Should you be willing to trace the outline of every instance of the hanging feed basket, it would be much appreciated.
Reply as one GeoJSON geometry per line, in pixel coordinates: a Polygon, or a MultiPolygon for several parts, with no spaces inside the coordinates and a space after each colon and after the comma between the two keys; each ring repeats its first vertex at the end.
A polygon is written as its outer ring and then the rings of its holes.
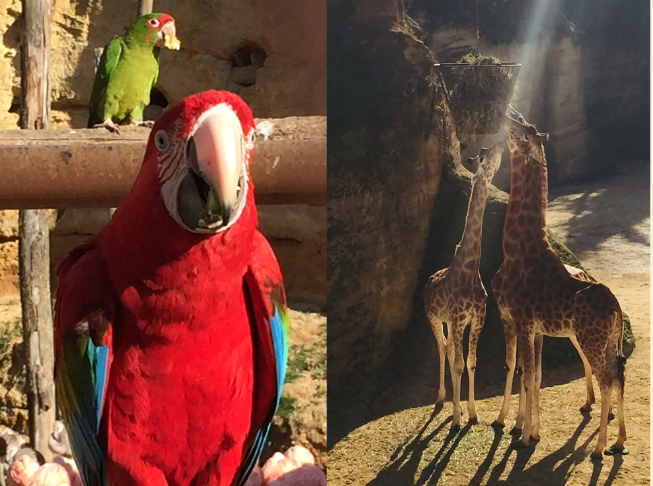
{"type": "Polygon", "coordinates": [[[502,63],[495,58],[489,57],[475,57],[467,55],[462,60],[474,62],[443,63],[435,64],[436,72],[445,85],[445,92],[455,120],[457,134],[460,140],[465,140],[469,134],[496,134],[500,129],[507,106],[510,101],[521,65],[512,62],[502,63]]]}

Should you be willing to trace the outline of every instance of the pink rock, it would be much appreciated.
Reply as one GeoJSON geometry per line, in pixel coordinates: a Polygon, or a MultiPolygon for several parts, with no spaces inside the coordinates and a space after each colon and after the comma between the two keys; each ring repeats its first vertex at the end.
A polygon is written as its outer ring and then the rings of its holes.
{"type": "Polygon", "coordinates": [[[263,473],[264,483],[266,484],[274,480],[291,471],[299,468],[300,464],[293,459],[288,458],[277,451],[264,465],[262,469],[263,473]]]}
{"type": "Polygon", "coordinates": [[[6,480],[7,486],[29,486],[31,479],[39,468],[39,464],[36,459],[29,454],[26,453],[21,455],[9,468],[6,480]]]}
{"type": "Polygon", "coordinates": [[[304,464],[301,468],[290,471],[277,479],[267,483],[267,486],[327,486],[327,481],[326,476],[320,468],[312,464],[304,464]]]}
{"type": "Polygon", "coordinates": [[[39,468],[30,479],[29,486],[71,486],[71,485],[68,473],[64,467],[58,464],[52,463],[47,463],[39,467],[39,468]]]}
{"type": "Polygon", "coordinates": [[[61,465],[67,471],[70,481],[71,486],[84,486],[82,481],[76,464],[73,459],[68,458],[60,456],[56,456],[53,460],[53,463],[61,465]]]}
{"type": "Polygon", "coordinates": [[[260,466],[256,465],[244,486],[264,486],[263,472],[260,466]]]}
{"type": "Polygon", "coordinates": [[[311,452],[306,448],[300,445],[295,445],[297,446],[293,446],[286,451],[284,455],[288,458],[293,459],[301,465],[308,464],[315,464],[315,460],[311,452]]]}

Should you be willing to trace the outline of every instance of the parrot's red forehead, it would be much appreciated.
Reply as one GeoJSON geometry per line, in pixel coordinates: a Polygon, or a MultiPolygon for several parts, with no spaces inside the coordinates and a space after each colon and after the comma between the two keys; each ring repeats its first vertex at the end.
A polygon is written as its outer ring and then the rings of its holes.
{"type": "Polygon", "coordinates": [[[249,107],[237,94],[226,91],[209,90],[204,92],[192,95],[180,101],[165,113],[157,122],[151,133],[156,133],[158,129],[163,129],[180,120],[182,128],[181,133],[182,137],[186,138],[190,133],[199,117],[205,112],[211,108],[221,104],[225,104],[230,107],[237,116],[241,124],[243,133],[247,137],[255,127],[253,116],[249,107]]]}
{"type": "Polygon", "coordinates": [[[170,22],[174,22],[174,18],[170,15],[166,13],[162,13],[160,17],[159,18],[160,24],[161,26],[165,25],[170,22]]]}

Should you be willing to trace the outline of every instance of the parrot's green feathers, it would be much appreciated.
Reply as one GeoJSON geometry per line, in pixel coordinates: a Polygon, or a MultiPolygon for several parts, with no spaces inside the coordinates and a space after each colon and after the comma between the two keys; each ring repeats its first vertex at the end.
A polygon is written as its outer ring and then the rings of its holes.
{"type": "Polygon", "coordinates": [[[141,17],[131,26],[123,37],[116,37],[105,46],[96,73],[90,101],[88,128],[107,122],[114,122],[120,124],[141,122],[145,107],[150,103],[150,91],[157,83],[159,72],[159,53],[161,47],[179,49],[180,43],[176,36],[174,20],[169,14],[153,13],[141,17]]]}
{"type": "Polygon", "coordinates": [[[91,127],[104,121],[103,112],[103,106],[105,102],[107,87],[112,73],[115,69],[125,47],[124,39],[116,37],[106,45],[100,59],[96,73],[89,107],[90,113],[88,126],[91,127]]]}

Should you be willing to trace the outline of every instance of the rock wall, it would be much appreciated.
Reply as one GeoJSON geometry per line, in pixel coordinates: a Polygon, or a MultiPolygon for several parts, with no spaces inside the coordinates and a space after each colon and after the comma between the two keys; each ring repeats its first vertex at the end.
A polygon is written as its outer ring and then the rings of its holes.
{"type": "MultiPolygon", "coordinates": [[[[178,2],[171,0],[157,0],[154,11],[168,12],[176,19],[178,36],[183,44],[179,52],[163,51],[161,58],[161,71],[158,86],[169,103],[173,104],[189,94],[212,88],[238,92],[252,107],[256,117],[281,117],[293,115],[326,115],[326,0],[303,2],[280,0],[271,3],[260,0],[213,2],[178,2]]],[[[121,35],[136,18],[138,1],[104,2],[97,0],[53,0],[51,74],[53,125],[79,127],[86,125],[88,103],[94,76],[94,49],[102,47],[116,35],[121,35]]],[[[0,0],[0,27],[4,33],[0,49],[0,129],[17,127],[20,86],[19,52],[21,31],[21,0],[0,0]]]]}
{"type": "MultiPolygon", "coordinates": [[[[581,47],[566,37],[556,40],[545,37],[536,42],[529,43],[493,44],[481,39],[479,50],[482,54],[496,56],[504,62],[511,61],[522,64],[511,103],[542,131],[549,132],[550,138],[546,146],[551,184],[574,180],[586,175],[593,170],[588,158],[588,131],[585,112],[584,76],[581,67],[581,47]]],[[[476,34],[471,30],[456,27],[440,29],[427,35],[427,43],[433,50],[439,62],[455,62],[476,47],[476,34]]],[[[479,149],[505,137],[501,133],[477,136],[461,153],[462,158],[476,156],[479,149]]],[[[502,189],[509,188],[509,157],[504,153],[502,167],[495,177],[495,184],[502,189]]]]}
{"type": "Polygon", "coordinates": [[[610,173],[613,169],[615,160],[641,161],[648,164],[650,152],[650,53],[649,42],[642,42],[635,45],[616,42],[612,39],[595,39],[583,43],[582,66],[588,124],[590,128],[590,144],[589,151],[593,164],[597,164],[601,172],[610,173]]]}
{"type": "Polygon", "coordinates": [[[429,229],[429,215],[440,180],[443,160],[457,154],[457,141],[448,137],[453,130],[447,110],[430,81],[432,59],[427,48],[411,34],[402,13],[403,1],[368,2],[361,0],[342,0],[329,5],[328,174],[327,234],[329,329],[328,335],[329,395],[351,379],[365,379],[384,362],[411,319],[413,299],[429,229]]]}

